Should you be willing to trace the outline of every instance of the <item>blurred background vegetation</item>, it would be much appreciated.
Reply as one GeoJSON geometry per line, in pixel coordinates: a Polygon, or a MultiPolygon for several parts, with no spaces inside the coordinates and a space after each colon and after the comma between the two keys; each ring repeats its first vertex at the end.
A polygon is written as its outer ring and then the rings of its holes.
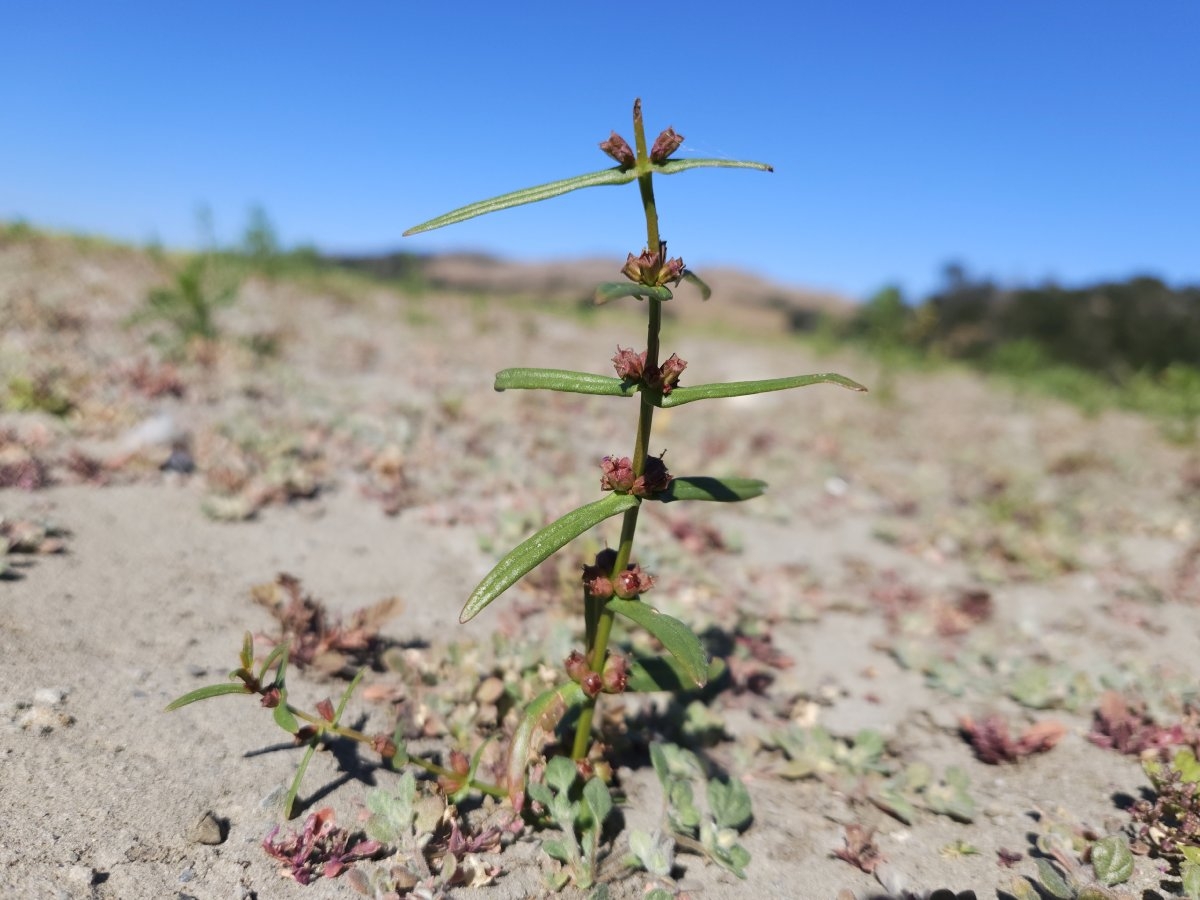
{"type": "Polygon", "coordinates": [[[826,317],[808,326],[826,340],[855,342],[867,349],[881,364],[881,386],[886,393],[896,369],[959,362],[1071,402],[1092,414],[1108,408],[1136,409],[1160,417],[1165,433],[1174,440],[1195,441],[1200,412],[1200,287],[1173,288],[1156,278],[1147,277],[1068,288],[1051,283],[1028,287],[1005,287],[985,278],[972,278],[961,264],[946,265],[941,286],[927,297],[909,302],[896,287],[884,287],[844,319],[826,317]]]}

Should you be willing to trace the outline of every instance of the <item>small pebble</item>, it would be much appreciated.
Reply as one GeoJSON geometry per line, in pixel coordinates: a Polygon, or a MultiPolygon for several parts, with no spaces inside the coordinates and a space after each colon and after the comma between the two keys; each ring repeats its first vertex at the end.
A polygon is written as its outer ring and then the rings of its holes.
{"type": "Polygon", "coordinates": [[[59,688],[41,688],[35,691],[33,701],[35,705],[45,707],[54,707],[59,705],[64,702],[69,692],[59,688]]]}
{"type": "Polygon", "coordinates": [[[224,840],[222,822],[210,811],[205,813],[188,829],[187,838],[190,842],[213,846],[221,844],[224,840]]]}
{"type": "Polygon", "coordinates": [[[96,876],[95,871],[90,867],[76,864],[71,866],[68,870],[67,875],[68,880],[74,883],[84,885],[91,885],[95,882],[96,876]]]}
{"type": "Polygon", "coordinates": [[[179,880],[182,883],[186,883],[191,881],[195,875],[194,869],[190,866],[180,873],[179,880]]]}

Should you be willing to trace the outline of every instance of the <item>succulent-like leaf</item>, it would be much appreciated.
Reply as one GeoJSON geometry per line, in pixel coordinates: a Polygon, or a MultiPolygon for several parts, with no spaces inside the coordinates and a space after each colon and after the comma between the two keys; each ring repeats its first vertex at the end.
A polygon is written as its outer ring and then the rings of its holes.
{"type": "Polygon", "coordinates": [[[273,664],[279,661],[279,670],[276,675],[274,683],[277,685],[282,683],[286,668],[286,663],[287,643],[280,643],[273,648],[264,661],[260,669],[258,677],[259,683],[263,680],[273,664]]]}
{"type": "Polygon", "coordinates": [[[464,206],[408,229],[402,235],[407,236],[436,229],[489,213],[547,199],[586,187],[629,183],[638,177],[635,169],[610,168],[515,191],[464,206]]]}
{"type": "Polygon", "coordinates": [[[586,696],[578,683],[571,681],[542,693],[527,708],[512,738],[507,766],[507,784],[510,798],[519,809],[519,799],[525,790],[525,774],[532,754],[535,750],[540,753],[541,747],[534,747],[533,742],[537,733],[548,733],[554,730],[568,710],[581,704],[586,696]]]}
{"type": "Polygon", "coordinates": [[[673,295],[670,289],[663,286],[650,286],[633,282],[605,282],[597,286],[594,296],[595,304],[601,304],[626,297],[649,298],[665,301],[672,299],[673,295]]]}
{"type": "Polygon", "coordinates": [[[644,628],[664,645],[667,650],[678,661],[687,677],[698,687],[702,687],[707,683],[709,662],[700,640],[691,629],[678,620],[659,611],[641,600],[626,600],[614,598],[607,602],[607,607],[615,612],[625,616],[644,628]]]}
{"type": "Polygon", "coordinates": [[[248,671],[251,667],[253,662],[253,640],[251,632],[247,631],[244,635],[243,644],[240,653],[240,658],[241,668],[248,671]]]}
{"type": "Polygon", "coordinates": [[[295,716],[290,709],[287,703],[287,694],[286,689],[281,691],[278,704],[273,708],[273,717],[275,721],[279,726],[290,734],[295,734],[299,731],[300,726],[295,716]]]}
{"type": "Polygon", "coordinates": [[[1091,861],[1097,880],[1108,887],[1123,883],[1132,876],[1134,865],[1132,853],[1128,845],[1120,835],[1112,835],[1094,843],[1091,849],[1091,861]]]}
{"type": "Polygon", "coordinates": [[[495,375],[494,389],[499,392],[511,389],[540,389],[596,395],[629,397],[636,393],[638,384],[613,377],[567,370],[536,368],[509,368],[500,371],[495,375]]]}
{"type": "Polygon", "coordinates": [[[681,500],[697,500],[723,502],[735,502],[751,499],[764,493],[767,486],[765,482],[757,479],[743,478],[730,478],[726,479],[702,476],[685,476],[673,478],[668,489],[648,498],[666,503],[681,500]]]}
{"type": "Polygon", "coordinates": [[[774,171],[773,166],[764,163],[751,161],[742,161],[708,158],[694,158],[690,159],[671,159],[659,164],[652,164],[650,168],[656,174],[675,174],[689,169],[710,167],[729,168],[742,168],[770,172],[774,171]]]}
{"type": "MultiPolygon", "coordinates": [[[[630,660],[626,691],[642,693],[663,691],[678,694],[696,688],[682,667],[672,655],[660,657],[640,657],[630,660]]],[[[725,672],[725,663],[717,657],[709,662],[707,677],[707,683],[713,682],[725,672]]]]}
{"type": "Polygon", "coordinates": [[[226,694],[248,694],[253,692],[243,683],[224,683],[206,686],[190,692],[174,700],[166,707],[166,711],[172,711],[198,701],[226,694]]]}
{"type": "Polygon", "coordinates": [[[788,389],[823,383],[835,384],[854,391],[864,392],[868,389],[856,381],[834,373],[813,374],[762,380],[707,384],[676,388],[662,398],[661,407],[666,408],[675,407],[698,400],[751,395],[788,389]]]}
{"type": "Polygon", "coordinates": [[[408,229],[402,235],[407,236],[432,230],[485,214],[547,199],[587,187],[624,184],[634,181],[640,174],[651,173],[669,175],[695,168],[709,167],[754,169],[764,171],[773,171],[772,167],[764,163],[718,159],[665,160],[662,164],[648,163],[642,167],[610,168],[515,191],[464,206],[408,229]]]}
{"type": "Polygon", "coordinates": [[[623,512],[637,505],[639,501],[634,495],[614,493],[574,510],[534,534],[504,556],[472,592],[460,615],[460,622],[466,623],[523,576],[571,540],[605,519],[623,512]]]}

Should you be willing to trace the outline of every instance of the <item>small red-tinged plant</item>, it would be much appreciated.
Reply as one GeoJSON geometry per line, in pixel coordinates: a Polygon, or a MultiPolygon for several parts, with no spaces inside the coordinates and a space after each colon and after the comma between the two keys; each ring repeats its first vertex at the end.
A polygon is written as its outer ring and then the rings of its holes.
{"type": "Polygon", "coordinates": [[[300,832],[290,831],[280,837],[278,826],[263,840],[263,848],[267,854],[282,863],[281,874],[305,886],[322,877],[335,878],[355,861],[372,858],[380,852],[383,846],[379,842],[365,840],[334,823],[334,811],[330,808],[324,808],[309,815],[300,832]]]}
{"type": "Polygon", "coordinates": [[[858,868],[869,875],[887,860],[874,840],[875,829],[852,823],[844,826],[843,847],[832,850],[834,856],[858,868]]]}
{"type": "Polygon", "coordinates": [[[972,747],[977,758],[982,762],[992,765],[1017,762],[1024,757],[1049,751],[1061,740],[1065,733],[1064,725],[1054,720],[1045,720],[1029,726],[1018,736],[1013,735],[1009,725],[1000,715],[992,714],[977,723],[969,716],[960,720],[960,729],[963,736],[972,747]]]}
{"type": "Polygon", "coordinates": [[[1165,725],[1157,724],[1144,708],[1144,704],[1126,698],[1119,693],[1110,691],[1101,695],[1098,706],[1093,715],[1093,727],[1087,738],[1094,744],[1130,755],[1159,754],[1171,747],[1185,745],[1200,746],[1200,726],[1192,719],[1165,725]]]}

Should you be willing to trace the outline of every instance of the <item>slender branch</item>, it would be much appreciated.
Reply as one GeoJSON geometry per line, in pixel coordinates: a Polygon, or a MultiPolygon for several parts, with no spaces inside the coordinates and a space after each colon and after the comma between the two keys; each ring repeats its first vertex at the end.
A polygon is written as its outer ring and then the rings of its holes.
{"type": "MultiPolygon", "coordinates": [[[[345,738],[369,745],[373,745],[373,739],[361,731],[338,725],[334,725],[324,718],[294,707],[289,704],[288,709],[297,718],[316,726],[321,734],[332,733],[345,738]]],[[[409,756],[407,762],[435,776],[453,778],[462,777],[458,773],[417,756],[409,756]]],[[[509,796],[507,790],[501,787],[472,779],[469,783],[471,787],[489,795],[501,798],[509,796]]]]}

